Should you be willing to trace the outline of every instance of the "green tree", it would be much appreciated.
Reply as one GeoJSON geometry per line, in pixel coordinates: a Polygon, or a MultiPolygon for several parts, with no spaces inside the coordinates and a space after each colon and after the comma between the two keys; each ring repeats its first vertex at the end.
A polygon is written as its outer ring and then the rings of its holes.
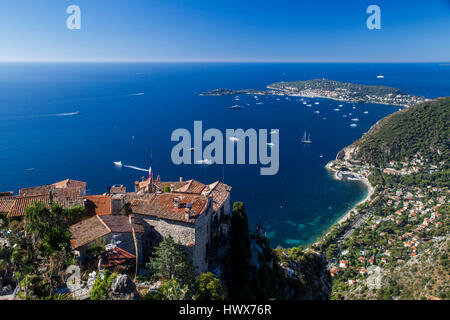
{"type": "Polygon", "coordinates": [[[214,277],[214,275],[210,272],[203,273],[197,278],[198,288],[198,292],[195,299],[204,300],[222,300],[226,299],[227,294],[226,289],[222,284],[220,280],[214,277]]]}
{"type": "Polygon", "coordinates": [[[183,285],[178,281],[176,279],[172,279],[164,282],[158,289],[158,296],[159,300],[181,300],[185,299],[189,291],[189,288],[187,284],[183,285]]]}
{"type": "Polygon", "coordinates": [[[70,246],[70,240],[71,236],[69,231],[60,224],[60,219],[57,215],[61,213],[62,211],[60,206],[56,204],[51,204],[51,208],[47,208],[45,204],[41,202],[35,202],[25,210],[26,216],[26,227],[27,231],[35,235],[40,242],[44,254],[49,255],[63,247],[69,250],[70,246]]]}
{"type": "Polygon", "coordinates": [[[103,276],[103,278],[98,274],[95,282],[91,291],[90,292],[90,299],[93,300],[105,300],[108,296],[109,291],[112,283],[116,277],[118,275],[115,273],[111,273],[107,270],[105,270],[103,276]]]}
{"type": "Polygon", "coordinates": [[[156,249],[155,258],[151,259],[149,264],[157,276],[169,280],[177,280],[182,285],[193,283],[194,275],[192,263],[188,256],[186,251],[182,245],[175,242],[171,236],[168,237],[163,239],[163,240],[156,249]]]}
{"type": "Polygon", "coordinates": [[[232,271],[231,272],[231,279],[230,292],[232,299],[250,299],[254,297],[250,288],[250,267],[249,263],[251,258],[250,239],[248,227],[248,221],[243,202],[235,202],[233,205],[233,210],[231,219],[230,234],[230,254],[232,271]]]}
{"type": "Polygon", "coordinates": [[[57,251],[63,249],[69,252],[70,250],[70,240],[71,236],[68,227],[75,221],[81,218],[86,212],[84,208],[76,207],[69,209],[64,209],[58,204],[52,201],[50,196],[50,204],[48,208],[43,202],[35,202],[25,209],[26,230],[32,234],[40,240],[40,244],[42,248],[43,253],[48,256],[57,251]]]}

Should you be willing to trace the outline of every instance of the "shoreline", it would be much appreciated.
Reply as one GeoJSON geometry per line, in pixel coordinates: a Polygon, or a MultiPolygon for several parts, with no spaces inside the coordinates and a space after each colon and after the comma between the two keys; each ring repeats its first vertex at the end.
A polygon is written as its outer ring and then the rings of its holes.
{"type": "Polygon", "coordinates": [[[343,223],[349,219],[353,211],[357,212],[356,207],[370,200],[371,197],[374,192],[374,188],[366,178],[357,173],[349,171],[344,171],[336,170],[329,165],[334,162],[331,161],[325,166],[327,170],[333,171],[333,178],[336,180],[343,180],[348,178],[342,177],[338,177],[337,175],[339,171],[344,175],[351,173],[352,177],[353,178],[349,180],[359,181],[365,185],[367,189],[367,193],[366,197],[357,203],[332,225],[328,230],[334,226],[343,223]]]}
{"type": "MultiPolygon", "coordinates": [[[[361,103],[368,104],[377,104],[389,106],[395,106],[399,107],[408,108],[410,107],[410,105],[391,103],[376,102],[370,101],[369,101],[347,100],[334,97],[315,95],[311,95],[293,94],[285,92],[281,89],[268,86],[265,88],[272,90],[278,90],[281,92],[283,92],[285,96],[295,97],[308,98],[312,99],[316,98],[325,99],[329,99],[334,101],[346,103],[361,104],[361,103]]],[[[266,94],[264,95],[268,95],[270,94],[266,94]]]]}

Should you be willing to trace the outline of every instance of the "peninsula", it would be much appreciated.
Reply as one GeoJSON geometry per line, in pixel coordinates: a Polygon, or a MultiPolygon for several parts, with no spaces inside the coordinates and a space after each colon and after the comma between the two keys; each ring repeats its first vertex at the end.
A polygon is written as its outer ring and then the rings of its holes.
{"type": "Polygon", "coordinates": [[[399,89],[391,87],[348,83],[325,79],[312,79],[314,80],[300,81],[277,82],[267,85],[268,90],[246,89],[233,90],[224,88],[216,89],[199,94],[202,96],[211,96],[234,95],[246,94],[255,95],[269,95],[296,96],[312,98],[324,98],[353,103],[371,103],[391,105],[406,107],[430,100],[420,96],[406,94],[399,89]]]}

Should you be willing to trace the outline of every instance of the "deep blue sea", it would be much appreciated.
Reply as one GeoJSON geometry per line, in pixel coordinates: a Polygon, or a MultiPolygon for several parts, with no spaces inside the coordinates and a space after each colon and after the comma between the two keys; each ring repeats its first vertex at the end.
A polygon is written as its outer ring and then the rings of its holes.
{"type": "Polygon", "coordinates": [[[0,191],[13,190],[17,192],[19,188],[46,184],[67,178],[87,181],[89,194],[103,193],[111,184],[123,184],[132,190],[135,182],[147,173],[125,167],[117,168],[112,161],[148,169],[151,147],[153,151],[153,170],[162,180],[195,179],[208,184],[224,177],[226,183],[232,186],[232,201],[244,201],[251,229],[258,223],[266,230],[273,246],[292,246],[311,243],[367,194],[362,183],[335,181],[323,166],[334,157],[338,151],[360,137],[378,120],[399,109],[393,106],[362,104],[345,104],[340,112],[333,111],[340,102],[324,99],[307,99],[321,104],[306,107],[294,97],[289,100],[262,96],[258,106],[253,96],[241,96],[239,104],[246,107],[241,110],[231,110],[227,108],[236,103],[233,96],[201,97],[200,92],[223,87],[234,89],[250,88],[263,89],[271,82],[323,78],[356,83],[388,85],[402,89],[405,93],[421,95],[431,98],[450,95],[450,66],[445,64],[247,64],[181,63],[137,64],[0,64],[0,191]],[[263,176],[259,174],[260,165],[203,165],[173,165],[170,156],[174,142],[169,141],[172,131],[178,128],[193,130],[193,120],[202,120],[204,130],[211,128],[225,129],[278,128],[280,140],[280,169],[276,176],[263,176]],[[311,133],[312,145],[301,144],[300,140],[305,130],[311,133]],[[351,118],[359,118],[358,127],[350,127],[351,118]],[[377,79],[376,75],[384,75],[385,79],[377,79]],[[69,115],[78,110],[80,115],[69,115]]]}

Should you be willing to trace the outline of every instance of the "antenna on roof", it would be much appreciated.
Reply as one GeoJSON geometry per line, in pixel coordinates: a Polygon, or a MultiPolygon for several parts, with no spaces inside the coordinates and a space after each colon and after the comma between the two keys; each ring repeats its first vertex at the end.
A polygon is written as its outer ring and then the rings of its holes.
{"type": "Polygon", "coordinates": [[[225,165],[223,165],[222,170],[222,183],[225,183],[225,176],[224,171],[225,165]]]}

